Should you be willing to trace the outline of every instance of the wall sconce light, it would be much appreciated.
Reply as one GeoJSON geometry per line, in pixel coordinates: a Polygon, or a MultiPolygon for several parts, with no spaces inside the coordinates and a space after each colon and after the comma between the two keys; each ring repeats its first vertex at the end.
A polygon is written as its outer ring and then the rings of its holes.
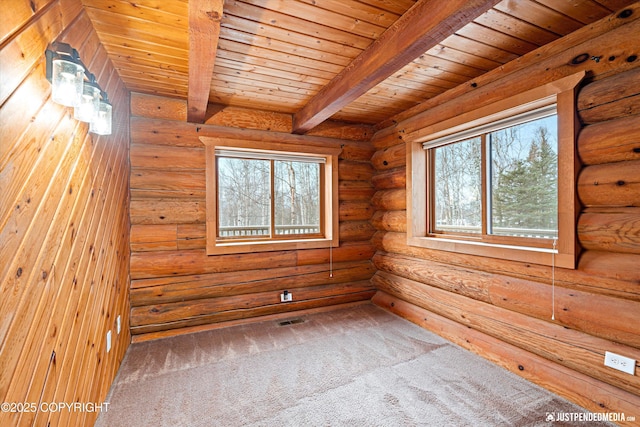
{"type": "Polygon", "coordinates": [[[102,98],[99,102],[99,104],[97,112],[90,123],[90,132],[100,135],[110,135],[112,131],[112,106],[109,102],[106,92],[102,92],[102,98]]]}
{"type": "Polygon", "coordinates": [[[61,43],[53,43],[46,52],[47,64],[47,79],[52,83],[52,98],[54,102],[65,106],[74,107],[79,103],[82,92],[85,68],[81,62],[77,51],[67,44],[61,43]]]}
{"type": "Polygon", "coordinates": [[[88,71],[80,59],[78,52],[68,44],[59,42],[53,42],[48,47],[45,53],[46,57],[46,76],[52,85],[52,98],[55,103],[74,108],[74,117],[78,120],[90,123],[89,131],[101,135],[107,135],[111,134],[112,107],[108,100],[106,92],[102,91],[93,74],[88,71]]]}
{"type": "Polygon", "coordinates": [[[88,81],[84,82],[82,94],[80,98],[80,102],[74,107],[74,117],[78,120],[91,123],[98,111],[100,100],[100,88],[96,82],[94,74],[89,74],[89,78],[88,81]]]}

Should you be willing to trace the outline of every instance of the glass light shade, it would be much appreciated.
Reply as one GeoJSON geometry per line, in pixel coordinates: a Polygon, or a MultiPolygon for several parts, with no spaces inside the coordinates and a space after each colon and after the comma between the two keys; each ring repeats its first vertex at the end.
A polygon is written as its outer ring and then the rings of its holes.
{"type": "Polygon", "coordinates": [[[90,82],[84,82],[83,93],[80,99],[80,103],[74,108],[74,117],[78,120],[89,123],[93,121],[94,117],[99,109],[100,99],[100,90],[95,83],[90,82]]]}
{"type": "Polygon", "coordinates": [[[80,64],[64,59],[57,58],[53,60],[52,69],[52,98],[54,102],[65,106],[74,107],[79,104],[83,91],[84,69],[80,64]]]}
{"type": "Polygon", "coordinates": [[[112,107],[109,103],[104,101],[100,101],[98,111],[91,122],[89,131],[96,134],[101,135],[110,135],[112,131],[112,107]]]}

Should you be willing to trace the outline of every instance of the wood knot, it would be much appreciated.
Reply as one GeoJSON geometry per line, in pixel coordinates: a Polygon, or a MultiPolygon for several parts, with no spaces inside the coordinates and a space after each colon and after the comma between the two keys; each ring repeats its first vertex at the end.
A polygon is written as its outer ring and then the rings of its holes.
{"type": "Polygon", "coordinates": [[[625,9],[618,14],[617,17],[622,19],[630,17],[633,13],[633,10],[629,9],[625,9]]]}
{"type": "Polygon", "coordinates": [[[585,53],[578,55],[571,60],[571,64],[576,65],[580,64],[586,61],[590,58],[590,55],[588,53],[585,53]]]}
{"type": "Polygon", "coordinates": [[[625,185],[625,181],[623,180],[618,180],[616,183],[616,185],[621,186],[625,185]]]}
{"type": "Polygon", "coordinates": [[[206,13],[207,17],[213,21],[217,22],[221,21],[221,17],[222,17],[220,13],[216,11],[207,11],[206,13]]]}

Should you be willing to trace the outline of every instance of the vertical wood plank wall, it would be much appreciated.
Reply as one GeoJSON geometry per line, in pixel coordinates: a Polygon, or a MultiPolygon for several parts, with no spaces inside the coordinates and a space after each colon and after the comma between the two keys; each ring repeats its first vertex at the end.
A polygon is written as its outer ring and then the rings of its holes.
{"type": "MultiPolygon", "coordinates": [[[[51,0],[38,2],[16,1],[3,3],[0,37],[0,253],[0,402],[26,402],[40,407],[40,403],[61,402],[102,404],[130,341],[128,318],[129,222],[128,205],[129,95],[108,58],[79,0],[51,0]],[[52,103],[50,85],[45,76],[45,48],[56,39],[71,44],[108,94],[113,105],[113,135],[100,137],[88,133],[88,125],[73,119],[73,110],[52,103]],[[106,330],[113,333],[111,352],[106,352],[106,330]],[[115,323],[119,314],[122,320],[122,331],[117,335],[115,323]]],[[[75,426],[93,424],[97,411],[0,412],[0,425],[75,426]]]]}
{"type": "MultiPolygon", "coordinates": [[[[291,137],[283,133],[277,135],[264,129],[285,130],[291,124],[274,113],[264,114],[240,109],[222,110],[202,125],[185,122],[186,102],[133,93],[132,97],[131,140],[131,330],[134,335],[145,334],[144,339],[207,328],[219,323],[351,303],[369,300],[374,292],[370,282],[374,269],[371,259],[374,252],[370,240],[375,230],[369,221],[373,212],[370,200],[373,193],[371,157],[373,149],[369,141],[344,139],[344,147],[339,164],[340,246],[333,249],[333,277],[330,278],[330,249],[267,252],[250,254],[207,256],[205,252],[205,167],[204,146],[199,139],[200,135],[254,139],[291,137]],[[280,303],[280,293],[286,289],[292,293],[294,302],[280,303]],[[253,126],[254,130],[234,128],[237,124],[253,126]]],[[[362,138],[362,133],[342,130],[341,138],[362,138]]],[[[323,134],[335,136],[337,129],[327,129],[323,134]]]]}
{"type": "Polygon", "coordinates": [[[595,412],[623,412],[631,416],[640,416],[640,254],[640,46],[640,5],[635,4],[630,18],[613,15],[477,79],[475,86],[461,86],[423,106],[398,124],[375,133],[373,143],[377,150],[373,157],[376,212],[371,220],[377,230],[374,240],[377,250],[374,261],[377,271],[372,281],[379,291],[373,301],[595,412]],[[409,247],[406,243],[406,203],[405,199],[406,147],[402,137],[411,131],[442,119],[450,111],[461,113],[488,103],[501,93],[511,94],[581,70],[587,70],[587,79],[579,92],[578,111],[583,126],[576,147],[582,163],[576,190],[582,206],[577,226],[579,241],[583,251],[576,270],[555,269],[555,320],[551,320],[552,308],[551,268],[543,266],[409,247]],[[636,359],[636,375],[632,376],[603,366],[605,350],[636,359]],[[582,62],[573,60],[581,54],[600,57],[582,62]]]}

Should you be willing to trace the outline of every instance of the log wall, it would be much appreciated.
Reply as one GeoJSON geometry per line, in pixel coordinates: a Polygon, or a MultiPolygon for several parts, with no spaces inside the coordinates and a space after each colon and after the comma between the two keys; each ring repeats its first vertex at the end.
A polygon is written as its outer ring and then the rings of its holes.
{"type": "Polygon", "coordinates": [[[370,279],[376,270],[371,261],[374,251],[370,240],[375,231],[369,220],[374,210],[370,200],[373,194],[370,135],[364,127],[327,125],[314,135],[294,136],[281,131],[290,129],[290,116],[239,109],[217,111],[202,125],[185,122],[185,102],[155,96],[132,94],[131,143],[131,329],[135,339],[145,339],[208,328],[256,317],[285,315],[294,311],[314,309],[369,300],[374,292],[370,279]],[[258,141],[324,141],[336,144],[336,136],[344,146],[339,162],[339,188],[340,246],[332,249],[293,250],[231,255],[206,256],[205,249],[205,150],[199,136],[243,138],[258,141]],[[293,294],[293,303],[280,303],[280,295],[285,288],[293,294]],[[254,129],[245,128],[249,122],[254,129]]]}
{"type": "Polygon", "coordinates": [[[623,412],[638,419],[640,404],[640,177],[640,58],[640,3],[631,7],[632,15],[613,15],[523,57],[475,80],[472,85],[460,86],[416,108],[395,125],[377,132],[372,141],[377,150],[371,159],[376,171],[372,180],[375,187],[373,224],[377,231],[373,239],[377,250],[373,259],[377,271],[372,281],[378,290],[374,302],[423,326],[595,412],[623,412]],[[578,111],[583,127],[577,140],[577,149],[582,165],[577,184],[577,194],[582,205],[576,232],[582,251],[576,270],[556,269],[554,289],[550,267],[412,247],[406,244],[406,168],[407,134],[449,116],[480,107],[517,91],[537,86],[581,70],[587,71],[587,78],[578,95],[578,111]],[[610,351],[636,359],[636,375],[632,376],[604,366],[604,351],[610,351]],[[599,58],[577,63],[573,59],[585,52],[599,58]],[[552,321],[552,299],[555,303],[555,317],[552,321]]]}
{"type": "MultiPolygon", "coordinates": [[[[41,403],[103,403],[130,340],[128,321],[129,218],[128,205],[129,95],[108,58],[79,0],[49,0],[37,2],[16,1],[3,3],[0,39],[0,216],[0,402],[28,403],[38,409],[41,403]],[[113,135],[100,137],[88,133],[88,125],[73,119],[73,110],[52,103],[50,85],[45,76],[45,50],[50,42],[57,39],[75,47],[113,103],[113,135]],[[113,335],[111,352],[106,352],[106,334],[109,329],[113,335]],[[122,331],[116,334],[116,319],[120,314],[122,331]]],[[[5,412],[0,411],[0,425],[72,426],[92,425],[99,412],[78,410],[5,412]]]]}

